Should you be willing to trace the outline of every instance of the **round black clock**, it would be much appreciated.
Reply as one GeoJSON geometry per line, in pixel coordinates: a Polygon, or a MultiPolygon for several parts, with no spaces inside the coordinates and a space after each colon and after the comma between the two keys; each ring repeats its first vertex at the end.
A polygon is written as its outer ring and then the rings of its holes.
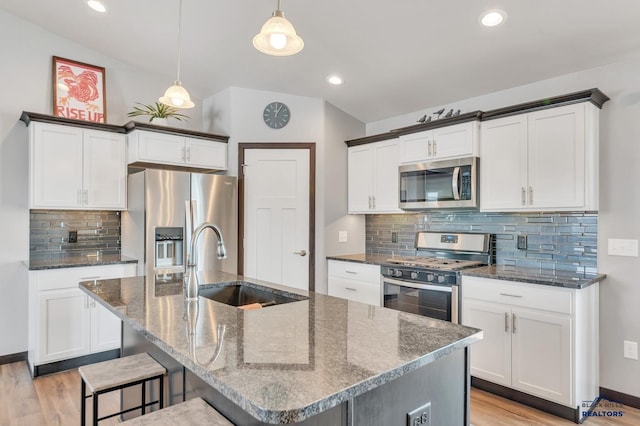
{"type": "Polygon", "coordinates": [[[287,125],[290,119],[291,114],[289,109],[286,105],[281,102],[272,102],[266,106],[263,113],[263,117],[265,124],[274,129],[278,129],[282,128],[287,125]]]}

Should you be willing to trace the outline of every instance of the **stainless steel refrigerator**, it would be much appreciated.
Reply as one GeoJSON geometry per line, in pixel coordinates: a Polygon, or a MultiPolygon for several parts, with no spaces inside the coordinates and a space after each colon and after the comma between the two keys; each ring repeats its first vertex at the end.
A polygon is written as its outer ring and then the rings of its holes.
{"type": "Polygon", "coordinates": [[[227,250],[227,258],[221,260],[216,257],[216,238],[213,232],[203,232],[198,243],[197,270],[213,269],[233,273],[237,273],[237,178],[231,176],[148,169],[128,176],[128,210],[122,213],[121,246],[123,255],[138,258],[138,275],[154,275],[179,272],[184,272],[187,261],[187,253],[191,238],[191,233],[200,223],[209,222],[216,224],[221,230],[227,250]]]}

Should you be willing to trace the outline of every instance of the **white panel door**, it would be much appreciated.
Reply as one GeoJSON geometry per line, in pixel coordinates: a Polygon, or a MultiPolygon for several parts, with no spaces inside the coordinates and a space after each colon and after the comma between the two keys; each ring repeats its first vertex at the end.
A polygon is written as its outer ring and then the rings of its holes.
{"type": "Polygon", "coordinates": [[[43,292],[38,296],[40,317],[39,322],[39,363],[54,361],[71,358],[89,353],[90,344],[89,339],[89,312],[87,308],[88,298],[80,289],[58,290],[43,292]]]}
{"type": "Polygon", "coordinates": [[[466,156],[473,156],[474,126],[477,126],[477,122],[469,122],[457,125],[442,127],[433,130],[432,156],[431,159],[442,159],[466,156]]]}
{"type": "Polygon", "coordinates": [[[505,386],[511,387],[511,337],[510,308],[503,305],[487,302],[464,299],[462,305],[462,325],[478,328],[483,331],[483,340],[473,345],[470,350],[471,354],[471,375],[505,386]]]}
{"type": "Polygon", "coordinates": [[[433,155],[431,149],[427,148],[432,146],[433,136],[433,131],[430,130],[422,132],[399,136],[400,160],[401,163],[411,163],[428,160],[433,155]]]}
{"type": "Polygon", "coordinates": [[[126,209],[126,187],[127,179],[126,146],[125,135],[98,131],[84,130],[84,174],[83,185],[85,192],[85,207],[107,209],[117,209],[122,210],[126,209]]]}
{"type": "Polygon", "coordinates": [[[187,164],[194,166],[206,168],[213,168],[223,170],[227,170],[227,144],[208,140],[188,138],[186,140],[186,160],[187,164]]]}
{"type": "Polygon", "coordinates": [[[577,104],[530,113],[528,124],[528,186],[528,204],[530,208],[542,209],[557,208],[585,208],[585,121],[584,112],[585,104],[577,104]]]}
{"type": "Polygon", "coordinates": [[[80,208],[82,203],[82,191],[83,159],[82,152],[83,136],[82,129],[72,127],[37,122],[32,124],[31,151],[31,163],[30,167],[31,179],[31,192],[32,196],[30,208],[66,207],[71,208],[80,208]]]}
{"type": "Polygon", "coordinates": [[[373,183],[372,179],[373,175],[372,167],[373,161],[373,152],[370,144],[348,148],[348,209],[349,213],[369,213],[372,207],[371,198],[373,195],[373,183]]]}
{"type": "MultiPolygon", "coordinates": [[[[573,382],[571,344],[573,340],[572,331],[572,321],[570,316],[534,310],[513,308],[512,316],[512,388],[566,405],[572,405],[571,385],[573,382]]],[[[472,358],[475,348],[475,344],[472,350],[472,358]]]]}
{"type": "Polygon", "coordinates": [[[89,300],[90,310],[90,322],[91,326],[90,335],[90,352],[95,353],[120,348],[121,338],[121,320],[117,316],[101,305],[94,299],[89,300]]]}
{"type": "Polygon", "coordinates": [[[310,152],[306,149],[247,149],[245,153],[244,182],[245,213],[244,258],[244,275],[250,277],[303,289],[309,289],[309,260],[313,253],[313,247],[309,247],[309,189],[310,152]]]}
{"type": "Polygon", "coordinates": [[[374,183],[374,199],[373,207],[376,212],[402,212],[399,208],[399,173],[398,169],[399,163],[399,156],[398,139],[390,141],[373,143],[374,157],[373,177],[374,183]]]}
{"type": "Polygon", "coordinates": [[[482,211],[507,211],[524,209],[527,205],[527,196],[526,192],[527,180],[527,119],[525,115],[520,115],[482,122],[481,126],[480,169],[480,206],[482,211]]]}
{"type": "Polygon", "coordinates": [[[139,141],[138,153],[140,161],[147,161],[168,164],[184,165],[185,159],[185,138],[180,136],[165,134],[161,133],[140,131],[138,135],[139,141]]]}

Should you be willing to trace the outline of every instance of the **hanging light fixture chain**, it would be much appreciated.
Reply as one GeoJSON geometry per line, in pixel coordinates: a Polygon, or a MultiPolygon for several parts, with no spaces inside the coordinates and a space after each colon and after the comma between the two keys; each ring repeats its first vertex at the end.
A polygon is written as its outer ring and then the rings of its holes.
{"type": "Polygon", "coordinates": [[[181,33],[182,11],[182,0],[179,0],[179,4],[178,25],[178,35],[177,58],[177,81],[181,81],[180,78],[181,56],[181,33]]]}

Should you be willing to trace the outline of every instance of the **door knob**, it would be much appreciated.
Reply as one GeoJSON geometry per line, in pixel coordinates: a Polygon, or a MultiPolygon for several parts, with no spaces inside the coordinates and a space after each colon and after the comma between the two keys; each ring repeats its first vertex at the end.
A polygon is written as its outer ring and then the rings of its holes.
{"type": "Polygon", "coordinates": [[[306,250],[302,249],[304,250],[302,250],[298,252],[294,252],[293,254],[295,254],[299,255],[303,257],[306,256],[307,253],[306,250]]]}

